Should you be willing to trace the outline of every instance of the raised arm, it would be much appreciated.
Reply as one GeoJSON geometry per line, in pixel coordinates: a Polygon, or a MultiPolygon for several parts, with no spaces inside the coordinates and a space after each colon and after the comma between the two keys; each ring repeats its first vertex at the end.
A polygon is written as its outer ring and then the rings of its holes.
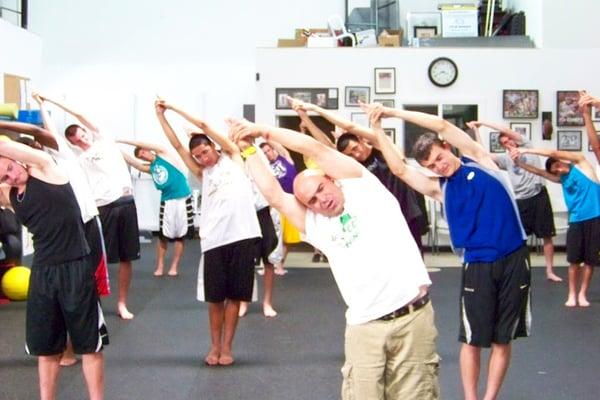
{"type": "Polygon", "coordinates": [[[150,165],[147,163],[142,162],[136,158],[131,156],[131,155],[123,151],[121,151],[122,154],[127,164],[141,172],[148,173],[150,173],[150,165]]]}
{"type": "Polygon", "coordinates": [[[334,179],[339,179],[357,177],[362,176],[362,167],[359,163],[337,151],[318,142],[314,139],[308,136],[292,130],[264,125],[259,125],[243,120],[236,120],[230,119],[231,131],[232,139],[237,143],[242,139],[262,136],[267,141],[272,140],[279,143],[287,148],[302,154],[315,161],[315,162],[325,174],[334,179]]]}
{"type": "Polygon", "coordinates": [[[519,148],[518,150],[520,154],[535,154],[547,157],[551,157],[557,159],[571,161],[575,163],[578,163],[585,160],[585,158],[581,152],[565,151],[541,148],[519,148]]]}
{"type": "Polygon", "coordinates": [[[210,139],[221,147],[221,150],[228,154],[235,161],[239,161],[235,159],[239,157],[239,148],[231,140],[215,131],[210,125],[203,120],[190,114],[178,107],[166,102],[160,100],[166,109],[172,110],[194,125],[201,129],[210,139]]]}
{"type": "Polygon", "coordinates": [[[41,170],[46,170],[51,166],[55,165],[50,155],[40,150],[34,149],[26,145],[8,140],[0,140],[0,155],[25,164],[29,166],[34,166],[41,170]]]}
{"type": "Polygon", "coordinates": [[[38,142],[44,146],[52,148],[58,151],[58,145],[56,141],[52,135],[47,129],[41,128],[35,125],[24,123],[16,122],[12,122],[0,120],[0,129],[22,134],[33,136],[38,142]]]}
{"type": "Polygon", "coordinates": [[[494,130],[498,131],[513,140],[518,144],[523,144],[523,136],[509,128],[504,125],[488,121],[473,121],[474,125],[478,126],[485,126],[494,130]]]}
{"type": "Polygon", "coordinates": [[[142,141],[125,139],[121,139],[116,141],[117,143],[121,143],[153,151],[159,154],[164,154],[168,151],[166,148],[158,144],[142,141]]]}
{"type": "Polygon", "coordinates": [[[297,113],[301,121],[299,128],[301,132],[305,133],[307,132],[311,134],[316,140],[325,145],[332,148],[335,148],[335,145],[330,139],[312,120],[308,115],[307,111],[303,108],[296,105],[294,108],[294,103],[292,103],[292,106],[297,113]]]}
{"type": "Polygon", "coordinates": [[[165,135],[172,146],[188,168],[196,177],[201,178],[202,176],[203,167],[194,160],[187,148],[183,145],[175,132],[167,120],[164,114],[166,109],[162,102],[157,100],[155,103],[155,109],[157,117],[165,135]]]}
{"type": "Polygon", "coordinates": [[[347,131],[365,139],[372,143],[372,144],[376,142],[375,134],[372,129],[363,126],[352,121],[342,117],[338,114],[322,108],[313,104],[300,101],[300,100],[289,98],[293,108],[296,110],[297,108],[302,110],[315,112],[330,122],[346,131],[347,131]]]}
{"type": "Polygon", "coordinates": [[[42,96],[41,99],[48,102],[53,104],[70,114],[74,117],[86,128],[96,137],[100,137],[99,130],[96,125],[91,122],[88,118],[79,112],[54,99],[42,96]]]}
{"type": "Polygon", "coordinates": [[[520,155],[524,153],[518,149],[514,149],[510,151],[510,155],[516,165],[531,173],[535,174],[555,183],[560,183],[560,177],[545,170],[523,162],[522,163],[520,155]]]}
{"type": "Polygon", "coordinates": [[[579,106],[582,111],[583,116],[586,130],[590,146],[595,155],[598,162],[600,162],[600,144],[595,127],[592,121],[591,112],[591,107],[597,100],[592,97],[585,92],[580,92],[580,97],[579,106]]]}
{"type": "Polygon", "coordinates": [[[381,107],[377,106],[370,110],[369,115],[369,119],[376,135],[376,140],[378,145],[391,172],[398,177],[415,190],[438,201],[443,202],[443,197],[438,178],[430,177],[407,165],[404,157],[402,153],[385,134],[381,125],[381,107]]]}
{"type": "Polygon", "coordinates": [[[421,126],[428,130],[439,134],[446,142],[460,150],[463,154],[476,161],[488,168],[497,170],[498,166],[494,162],[487,151],[478,143],[473,140],[463,131],[449,122],[437,116],[420,112],[397,109],[386,107],[382,107],[382,117],[394,117],[421,126]]]}
{"type": "Polygon", "coordinates": [[[272,140],[269,140],[265,142],[268,143],[278,154],[282,156],[291,163],[294,164],[294,162],[289,152],[285,147],[278,143],[272,140]]]}

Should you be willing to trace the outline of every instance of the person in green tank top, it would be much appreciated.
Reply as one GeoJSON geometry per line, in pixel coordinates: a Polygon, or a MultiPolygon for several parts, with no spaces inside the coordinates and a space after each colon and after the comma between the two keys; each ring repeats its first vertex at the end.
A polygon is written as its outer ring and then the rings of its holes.
{"type": "Polygon", "coordinates": [[[174,253],[169,270],[168,275],[173,277],[178,275],[178,266],[184,250],[184,239],[192,237],[194,232],[193,221],[193,212],[190,189],[185,172],[186,168],[176,156],[159,145],[145,142],[129,140],[120,140],[119,143],[135,146],[134,157],[126,153],[122,154],[129,165],[140,171],[151,175],[155,186],[161,193],[161,198],[159,218],[159,239],[157,243],[157,262],[154,276],[159,277],[164,276],[164,260],[167,250],[169,241],[174,242],[174,253]]]}

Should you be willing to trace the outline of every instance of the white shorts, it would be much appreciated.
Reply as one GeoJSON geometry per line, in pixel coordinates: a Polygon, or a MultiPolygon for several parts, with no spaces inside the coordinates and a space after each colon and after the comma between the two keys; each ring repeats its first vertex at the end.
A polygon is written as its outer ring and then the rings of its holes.
{"type": "Polygon", "coordinates": [[[193,210],[191,197],[174,199],[161,202],[159,218],[159,236],[161,239],[174,240],[180,240],[192,237],[194,228],[193,225],[193,210]]]}

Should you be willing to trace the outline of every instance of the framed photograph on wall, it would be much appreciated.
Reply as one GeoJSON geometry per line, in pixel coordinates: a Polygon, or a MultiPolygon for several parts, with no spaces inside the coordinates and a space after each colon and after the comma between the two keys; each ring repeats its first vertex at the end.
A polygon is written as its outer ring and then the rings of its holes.
{"type": "Polygon", "coordinates": [[[423,39],[432,38],[438,36],[438,30],[437,26],[415,26],[414,25],[413,30],[414,28],[413,37],[419,39],[423,39]]]}
{"type": "Polygon", "coordinates": [[[592,107],[591,110],[591,114],[593,122],[594,121],[600,121],[600,109],[596,107],[592,107]]]}
{"type": "Polygon", "coordinates": [[[276,109],[282,110],[291,109],[291,106],[287,100],[287,96],[309,103],[317,105],[325,109],[339,109],[339,93],[338,88],[276,88],[276,109]]]}
{"type": "Polygon", "coordinates": [[[530,140],[531,140],[531,123],[511,122],[510,125],[510,129],[521,134],[521,135],[530,140]]]}
{"type": "Polygon", "coordinates": [[[383,106],[391,108],[395,108],[395,100],[393,99],[374,99],[373,102],[382,104],[383,106]]]}
{"type": "MultiPolygon", "coordinates": [[[[600,141],[600,131],[596,131],[596,135],[598,139],[599,143],[600,141]]],[[[589,144],[589,139],[588,142],[588,151],[593,151],[593,150],[590,143],[589,144]]]]}
{"type": "Polygon", "coordinates": [[[557,91],[557,126],[561,127],[578,126],[584,126],[583,116],[578,106],[579,96],[579,91],[557,91]]]}
{"type": "Polygon", "coordinates": [[[552,112],[545,111],[547,112],[541,112],[542,116],[542,139],[545,140],[551,140],[553,131],[553,123],[552,112]]]}
{"type": "Polygon", "coordinates": [[[375,74],[374,84],[374,88],[376,94],[392,94],[396,92],[396,81],[395,68],[391,67],[389,68],[375,68],[374,72],[375,74]]]}
{"type": "Polygon", "coordinates": [[[368,127],[370,126],[368,117],[366,113],[360,112],[356,112],[358,113],[351,113],[351,121],[356,123],[362,126],[368,127]]]}
{"type": "Polygon", "coordinates": [[[356,86],[346,86],[345,89],[345,106],[350,107],[359,107],[360,102],[366,103],[370,103],[370,87],[356,86]]]}
{"type": "Polygon", "coordinates": [[[394,144],[396,143],[396,129],[394,128],[383,128],[384,133],[389,137],[394,144]]]}
{"type": "Polygon", "coordinates": [[[503,90],[503,118],[508,119],[515,119],[519,118],[526,119],[534,119],[538,117],[539,94],[538,90],[503,90]]]}
{"type": "Polygon", "coordinates": [[[504,153],[505,151],[504,146],[503,148],[499,141],[500,133],[501,132],[496,131],[492,131],[490,132],[489,143],[490,153],[504,153]]]}
{"type": "Polygon", "coordinates": [[[567,151],[581,151],[582,147],[582,131],[572,131],[557,131],[557,149],[567,151]]]}

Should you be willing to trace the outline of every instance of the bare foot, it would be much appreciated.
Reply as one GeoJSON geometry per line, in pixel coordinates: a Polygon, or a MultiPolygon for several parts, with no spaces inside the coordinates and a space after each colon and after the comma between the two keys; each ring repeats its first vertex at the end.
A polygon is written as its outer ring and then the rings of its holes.
{"type": "Polygon", "coordinates": [[[163,275],[163,271],[162,269],[158,269],[154,271],[153,276],[158,277],[162,277],[163,275]]]}
{"type": "Polygon", "coordinates": [[[219,364],[219,351],[215,350],[211,350],[205,358],[204,361],[206,366],[215,366],[219,364]]]}
{"type": "Polygon", "coordinates": [[[575,298],[568,298],[567,302],[565,304],[566,307],[575,307],[577,306],[577,302],[575,298]]]}
{"type": "Polygon", "coordinates": [[[124,320],[130,320],[134,318],[134,314],[130,313],[127,308],[124,304],[119,304],[118,306],[117,313],[121,319],[122,318],[124,320]]]}
{"type": "Polygon", "coordinates": [[[76,358],[68,356],[65,356],[63,355],[60,360],[59,364],[63,367],[68,367],[72,366],[76,364],[78,360],[76,358]]]}
{"type": "Polygon", "coordinates": [[[580,296],[582,295],[578,296],[578,302],[580,307],[589,307],[590,305],[589,301],[587,300],[585,296],[580,296]]]}
{"type": "Polygon", "coordinates": [[[275,268],[274,273],[277,275],[283,276],[283,275],[287,274],[288,271],[286,269],[280,268],[275,268]]]}
{"type": "Polygon", "coordinates": [[[230,366],[230,365],[234,364],[234,360],[231,354],[221,354],[218,360],[218,364],[222,366],[230,366]]]}
{"type": "Polygon", "coordinates": [[[263,305],[263,313],[265,316],[266,317],[273,317],[277,316],[277,312],[273,309],[271,305],[263,305]]]}
{"type": "Polygon", "coordinates": [[[549,273],[551,274],[547,274],[547,280],[551,281],[552,282],[560,282],[564,281],[560,277],[553,273],[549,273]]]}
{"type": "Polygon", "coordinates": [[[248,303],[246,302],[240,302],[240,304],[238,314],[239,317],[244,317],[247,313],[248,307],[248,303]]]}
{"type": "Polygon", "coordinates": [[[176,271],[171,270],[168,272],[168,276],[173,277],[174,277],[178,276],[178,272],[176,271]]]}

